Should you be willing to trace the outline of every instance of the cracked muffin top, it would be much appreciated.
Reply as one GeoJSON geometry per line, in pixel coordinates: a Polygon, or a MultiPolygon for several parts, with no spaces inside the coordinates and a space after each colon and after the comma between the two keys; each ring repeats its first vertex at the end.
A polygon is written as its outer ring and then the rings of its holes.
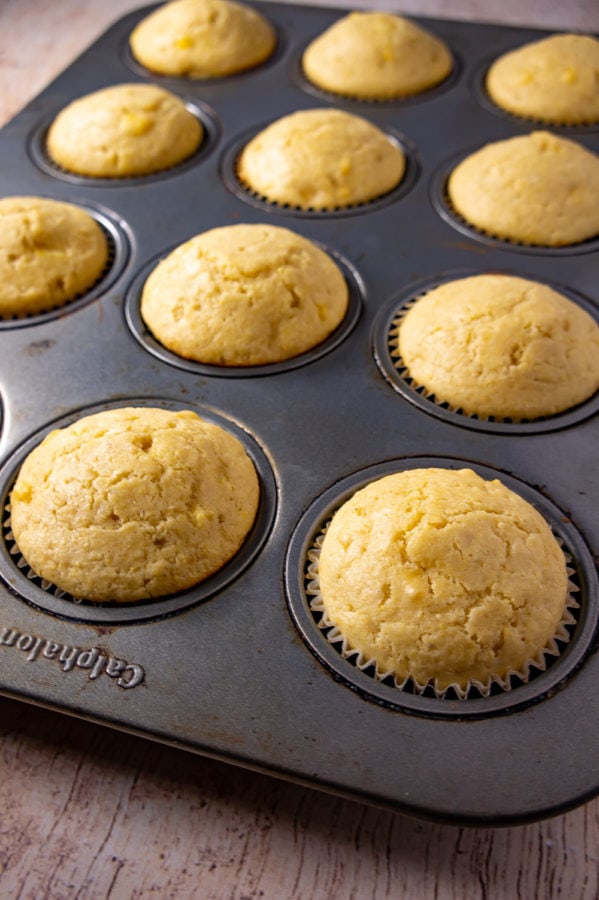
{"type": "Polygon", "coordinates": [[[340,324],[347,310],[348,290],[343,274],[331,257],[309,240],[285,228],[259,224],[241,224],[213,229],[198,235],[175,249],[149,275],[142,293],[141,314],[147,326],[162,344],[178,355],[201,363],[230,366],[258,365],[284,361],[318,346],[340,324]]]}
{"type": "Polygon", "coordinates": [[[68,427],[50,432],[24,460],[11,494],[11,527],[20,552],[37,575],[78,598],[101,602],[128,602],[159,597],[190,588],[220,569],[241,547],[255,519],[259,500],[259,483],[255,468],[240,441],[226,430],[188,410],[173,412],[164,409],[125,407],[85,416],[68,427]]]}
{"type": "Polygon", "coordinates": [[[565,611],[568,580],[564,554],[542,515],[530,504],[498,480],[487,481],[469,469],[420,468],[385,476],[360,489],[335,513],[323,541],[318,567],[321,598],[330,622],[336,625],[351,649],[359,651],[365,661],[374,661],[380,674],[391,673],[400,681],[411,677],[419,686],[431,682],[439,692],[454,684],[465,690],[473,683],[486,685],[495,677],[505,678],[512,671],[526,675],[527,665],[551,642],[565,611]]]}
{"type": "Polygon", "coordinates": [[[519,277],[497,274],[482,274],[444,283],[419,298],[400,322],[398,330],[398,349],[412,379],[435,395],[438,402],[445,402],[469,415],[518,419],[532,419],[562,412],[589,398],[599,387],[599,326],[592,316],[574,302],[547,285],[519,277]]]}

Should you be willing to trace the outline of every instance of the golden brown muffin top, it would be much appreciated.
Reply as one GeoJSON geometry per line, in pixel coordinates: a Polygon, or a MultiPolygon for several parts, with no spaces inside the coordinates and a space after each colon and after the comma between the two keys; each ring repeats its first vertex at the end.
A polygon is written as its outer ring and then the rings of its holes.
{"type": "Polygon", "coordinates": [[[172,412],[164,409],[125,407],[86,416],[66,428],[53,431],[25,458],[11,495],[11,526],[17,545],[34,572],[77,598],[103,602],[128,602],[164,596],[191,587],[221,568],[238,551],[255,519],[260,494],[257,473],[241,442],[224,428],[204,420],[190,410],[172,412]]]}
{"type": "Polygon", "coordinates": [[[471,470],[425,468],[405,471],[380,478],[355,493],[334,515],[323,542],[318,568],[321,596],[327,614],[345,638],[349,648],[360,652],[364,661],[373,660],[380,674],[393,673],[399,682],[409,677],[422,686],[431,681],[439,692],[454,684],[465,690],[473,682],[486,686],[493,677],[506,677],[512,670],[526,675],[527,663],[538,655],[553,638],[564,613],[568,580],[564,555],[545,520],[533,506],[498,480],[487,481],[471,470]]]}

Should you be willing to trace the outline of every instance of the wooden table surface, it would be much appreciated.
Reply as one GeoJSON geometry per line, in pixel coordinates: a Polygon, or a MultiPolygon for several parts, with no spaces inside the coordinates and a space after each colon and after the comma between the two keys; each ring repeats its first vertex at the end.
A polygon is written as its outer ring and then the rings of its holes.
{"type": "MultiPolygon", "coordinates": [[[[362,899],[370,898],[527,900],[566,897],[576,900],[595,900],[599,895],[599,798],[565,815],[531,825],[500,829],[461,828],[421,822],[263,776],[5,698],[0,698],[0,900],[170,898],[211,900],[362,899]]],[[[144,3],[136,0],[0,0],[0,126],[9,119],[115,19],[144,3]]],[[[383,0],[353,4],[414,14],[497,21],[565,30],[599,31],[598,0],[440,0],[383,0]]],[[[336,0],[328,5],[349,6],[336,0]]]]}

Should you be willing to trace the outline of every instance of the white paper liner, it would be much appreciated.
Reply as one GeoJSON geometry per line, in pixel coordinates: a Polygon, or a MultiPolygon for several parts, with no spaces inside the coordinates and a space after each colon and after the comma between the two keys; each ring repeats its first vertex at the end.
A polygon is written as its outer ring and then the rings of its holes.
{"type": "MultiPolygon", "coordinates": [[[[90,603],[92,601],[85,601],[81,598],[76,597],[63,590],[55,584],[44,579],[36,572],[33,570],[21,552],[17,544],[11,529],[10,508],[10,503],[6,503],[4,510],[4,516],[2,524],[2,535],[9,554],[13,557],[13,561],[17,568],[25,575],[28,580],[37,582],[43,590],[59,599],[65,599],[75,604],[90,603]]],[[[108,604],[102,604],[103,607],[108,604]]]]}
{"type": "Polygon", "coordinates": [[[576,122],[567,122],[560,120],[554,120],[517,113],[499,105],[490,95],[485,89],[486,100],[493,105],[494,109],[506,116],[521,123],[525,123],[533,127],[558,128],[570,129],[583,131],[595,129],[599,123],[599,120],[583,120],[576,122]]]}
{"type": "Polygon", "coordinates": [[[372,95],[367,97],[354,94],[350,92],[334,91],[322,87],[308,77],[302,67],[301,76],[311,92],[316,93],[328,100],[334,102],[340,99],[347,100],[364,105],[373,104],[381,106],[427,99],[433,94],[445,89],[448,81],[455,76],[455,64],[449,74],[431,86],[420,90],[387,96],[372,95]]]}
{"type": "Polygon", "coordinates": [[[540,672],[546,671],[550,657],[558,657],[562,651],[557,642],[568,643],[570,639],[570,627],[576,624],[577,620],[573,612],[581,607],[574,595],[581,589],[571,580],[576,571],[572,566],[572,557],[566,550],[559,536],[555,535],[566,558],[568,588],[564,613],[553,636],[537,655],[526,660],[521,670],[510,669],[504,676],[493,675],[485,683],[472,679],[466,687],[453,683],[440,690],[434,680],[421,684],[410,674],[400,681],[391,670],[382,672],[375,660],[367,657],[360,651],[351,647],[337,626],[329,619],[321,596],[318,571],[320,553],[326,532],[330,523],[330,519],[316,537],[307,553],[306,576],[306,591],[310,611],[319,614],[318,627],[325,632],[326,639],[339,653],[341,657],[348,660],[361,671],[372,669],[375,681],[392,681],[398,691],[409,689],[411,693],[421,695],[432,690],[438,699],[445,699],[449,692],[451,700],[456,696],[461,700],[471,699],[473,690],[483,697],[488,697],[495,685],[505,692],[513,689],[512,678],[524,684],[530,680],[533,667],[540,672]]]}

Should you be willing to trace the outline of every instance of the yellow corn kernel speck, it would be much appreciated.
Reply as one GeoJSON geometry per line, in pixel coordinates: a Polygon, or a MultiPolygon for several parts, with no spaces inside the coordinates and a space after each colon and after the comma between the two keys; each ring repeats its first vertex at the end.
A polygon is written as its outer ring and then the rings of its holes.
{"type": "MultiPolygon", "coordinates": [[[[390,34],[393,27],[388,17],[385,13],[382,13],[374,16],[371,20],[371,25],[379,34],[383,35],[390,34]]],[[[357,18],[359,18],[361,14],[357,13],[357,18]]]]}
{"type": "Polygon", "coordinates": [[[132,136],[138,136],[146,133],[151,129],[153,122],[152,118],[146,115],[128,112],[123,115],[122,123],[123,129],[126,134],[132,136]]]}
{"type": "Polygon", "coordinates": [[[533,81],[533,77],[531,72],[526,70],[521,72],[519,81],[521,85],[529,84],[533,81]]]}
{"type": "Polygon", "coordinates": [[[339,163],[339,171],[341,175],[347,175],[351,171],[352,165],[351,157],[346,153],[341,159],[339,163]]]}
{"type": "Polygon", "coordinates": [[[20,486],[14,489],[13,494],[14,498],[19,501],[23,503],[27,503],[31,502],[32,496],[32,486],[28,483],[22,482],[20,486]]]}
{"type": "Polygon", "coordinates": [[[392,45],[388,45],[383,48],[382,55],[384,62],[392,62],[395,58],[395,54],[392,45]]]}
{"type": "Polygon", "coordinates": [[[316,306],[318,317],[321,322],[323,322],[327,320],[328,307],[324,304],[317,303],[316,306]]]}
{"type": "Polygon", "coordinates": [[[577,75],[575,69],[571,66],[564,69],[561,74],[561,80],[564,84],[568,84],[570,85],[575,83],[577,79],[577,75]]]}
{"type": "Polygon", "coordinates": [[[187,35],[185,35],[174,41],[176,49],[185,50],[191,48],[193,45],[193,41],[191,37],[187,35]]]}
{"type": "Polygon", "coordinates": [[[202,526],[209,523],[214,517],[213,511],[200,508],[196,508],[198,509],[194,510],[193,517],[197,526],[202,526]]]}

